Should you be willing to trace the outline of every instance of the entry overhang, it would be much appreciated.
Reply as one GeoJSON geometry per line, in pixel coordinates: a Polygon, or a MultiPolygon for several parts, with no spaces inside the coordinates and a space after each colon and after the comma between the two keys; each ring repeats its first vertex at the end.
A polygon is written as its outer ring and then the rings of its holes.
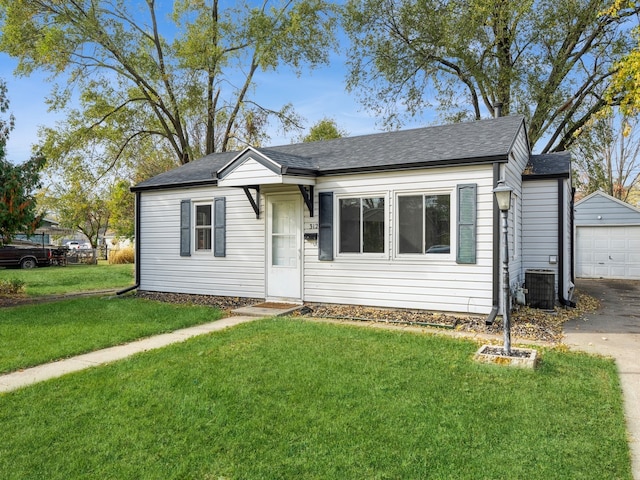
{"type": "MultiPolygon", "coordinates": [[[[316,185],[316,175],[312,169],[295,167],[273,160],[252,148],[248,147],[230,162],[216,172],[218,186],[225,187],[244,187],[252,185],[287,184],[296,185],[316,185]]],[[[304,159],[292,156],[290,160],[299,162],[304,159]]]]}
{"type": "Polygon", "coordinates": [[[285,156],[279,154],[278,162],[251,147],[247,147],[246,149],[216,172],[214,174],[218,187],[234,187],[243,189],[256,215],[259,219],[260,205],[260,187],[264,185],[273,185],[278,184],[297,185],[311,216],[314,216],[313,200],[314,188],[316,181],[316,171],[304,165],[310,162],[309,159],[293,156],[285,156]]]}

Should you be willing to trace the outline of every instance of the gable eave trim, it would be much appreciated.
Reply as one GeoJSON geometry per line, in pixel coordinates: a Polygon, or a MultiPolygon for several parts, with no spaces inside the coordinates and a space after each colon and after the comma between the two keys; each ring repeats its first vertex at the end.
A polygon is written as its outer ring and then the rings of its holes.
{"type": "Polygon", "coordinates": [[[247,147],[229,162],[216,171],[216,178],[221,179],[228,175],[238,166],[244,163],[244,156],[247,160],[250,158],[274,173],[282,175],[286,167],[271,159],[267,156],[252,147],[247,147]]]}

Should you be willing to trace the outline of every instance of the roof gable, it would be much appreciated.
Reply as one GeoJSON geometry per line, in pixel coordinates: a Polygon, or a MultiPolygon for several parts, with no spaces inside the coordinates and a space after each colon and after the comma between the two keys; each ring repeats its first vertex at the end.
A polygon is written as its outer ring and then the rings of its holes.
{"type": "Polygon", "coordinates": [[[303,184],[315,184],[315,172],[309,170],[306,175],[313,178],[302,181],[297,177],[302,173],[289,168],[285,163],[298,160],[292,156],[279,154],[275,155],[267,155],[249,146],[232,160],[217,171],[216,176],[219,186],[225,186],[240,187],[253,185],[276,184],[290,183],[303,184]],[[294,178],[291,178],[291,173],[295,173],[294,178]]]}
{"type": "Polygon", "coordinates": [[[576,202],[576,207],[583,204],[587,203],[591,203],[612,202],[624,209],[640,214],[640,208],[637,208],[632,205],[621,200],[606,193],[601,190],[592,193],[581,199],[576,202]]]}
{"type": "Polygon", "coordinates": [[[577,225],[624,224],[640,224],[640,209],[637,208],[601,191],[596,191],[575,203],[575,220],[577,225]]]}

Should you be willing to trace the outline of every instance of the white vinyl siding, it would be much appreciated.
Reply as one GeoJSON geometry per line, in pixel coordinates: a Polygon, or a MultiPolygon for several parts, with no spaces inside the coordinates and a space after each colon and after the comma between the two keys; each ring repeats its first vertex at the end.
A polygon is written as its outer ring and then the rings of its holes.
{"type": "MultiPolygon", "coordinates": [[[[493,174],[491,164],[475,167],[447,167],[408,172],[388,172],[376,174],[319,177],[316,186],[317,193],[332,192],[337,200],[341,196],[367,196],[372,192],[385,192],[389,203],[387,210],[387,225],[396,226],[396,197],[417,192],[451,192],[452,223],[457,209],[456,187],[460,184],[477,184],[477,260],[475,264],[456,264],[455,255],[401,255],[389,254],[374,258],[363,255],[338,255],[331,261],[319,261],[317,244],[305,241],[304,300],[310,302],[336,303],[488,314],[492,305],[492,256],[493,174]]],[[[396,252],[397,229],[387,228],[385,252],[396,252]]],[[[455,235],[451,235],[451,251],[455,252],[455,235]]],[[[305,225],[312,221],[305,210],[305,225]]],[[[338,238],[334,221],[334,241],[338,238]]]]}
{"type": "Polygon", "coordinates": [[[558,279],[558,263],[551,263],[550,258],[554,258],[559,262],[558,253],[558,179],[548,179],[548,180],[523,181],[524,194],[522,200],[522,236],[523,270],[532,269],[542,269],[553,270],[556,278],[556,286],[558,279]]]}
{"type": "MultiPolygon", "coordinates": [[[[512,151],[509,156],[509,162],[502,166],[501,178],[505,179],[506,183],[513,189],[511,211],[508,216],[509,230],[509,272],[511,287],[521,285],[524,281],[524,272],[522,260],[522,251],[524,246],[520,240],[524,237],[523,224],[523,215],[518,212],[527,210],[523,202],[523,190],[522,174],[526,167],[529,161],[530,153],[524,128],[524,125],[516,138],[512,151]]],[[[501,256],[503,250],[500,248],[501,256]]]]}
{"type": "MultiPolygon", "coordinates": [[[[303,218],[305,233],[319,233],[318,199],[321,193],[332,193],[334,213],[339,198],[381,196],[385,197],[385,217],[384,254],[366,255],[335,255],[331,261],[319,261],[318,241],[303,240],[303,300],[307,302],[335,303],[487,314],[492,309],[493,221],[493,165],[476,166],[445,167],[406,172],[388,172],[318,177],[315,190],[313,219],[305,206],[303,218]],[[476,185],[476,262],[472,264],[458,264],[454,255],[397,255],[396,200],[399,195],[421,192],[425,194],[450,192],[451,221],[455,224],[458,207],[457,186],[476,185]]],[[[265,298],[265,222],[264,203],[258,220],[243,191],[239,188],[200,187],[160,191],[145,191],[141,193],[140,260],[140,290],[265,298]],[[194,205],[220,197],[226,198],[226,257],[216,257],[212,254],[180,257],[180,202],[187,197],[194,205]]],[[[295,185],[262,185],[261,196],[277,193],[300,193],[295,185]]],[[[452,224],[451,252],[456,252],[457,236],[452,224]]],[[[336,215],[333,229],[334,253],[338,240],[336,215]]]]}
{"type": "Polygon", "coordinates": [[[264,298],[264,274],[265,270],[264,223],[263,218],[257,219],[243,191],[236,188],[203,187],[199,188],[158,191],[146,191],[141,193],[140,256],[140,289],[153,291],[264,298]],[[226,257],[216,257],[211,253],[186,257],[180,255],[180,201],[188,197],[195,204],[206,201],[210,202],[213,197],[226,197],[226,257]]]}

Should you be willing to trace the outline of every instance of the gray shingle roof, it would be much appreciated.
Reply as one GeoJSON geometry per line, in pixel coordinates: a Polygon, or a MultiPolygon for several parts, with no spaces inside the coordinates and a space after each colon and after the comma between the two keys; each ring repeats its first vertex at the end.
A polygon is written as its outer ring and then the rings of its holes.
{"type": "Polygon", "coordinates": [[[552,153],[536,155],[531,155],[529,162],[523,174],[523,178],[569,178],[571,171],[571,156],[569,152],[559,152],[557,153],[552,153]]]}
{"type": "MultiPolygon", "coordinates": [[[[507,161],[517,135],[524,126],[523,116],[509,116],[493,119],[439,126],[342,138],[332,140],[261,148],[255,149],[279,165],[314,175],[324,175],[344,173],[389,170],[500,161],[507,161]]],[[[133,189],[138,190],[209,184],[215,184],[215,172],[235,158],[240,152],[225,152],[212,154],[139,183],[133,189]]]]}

